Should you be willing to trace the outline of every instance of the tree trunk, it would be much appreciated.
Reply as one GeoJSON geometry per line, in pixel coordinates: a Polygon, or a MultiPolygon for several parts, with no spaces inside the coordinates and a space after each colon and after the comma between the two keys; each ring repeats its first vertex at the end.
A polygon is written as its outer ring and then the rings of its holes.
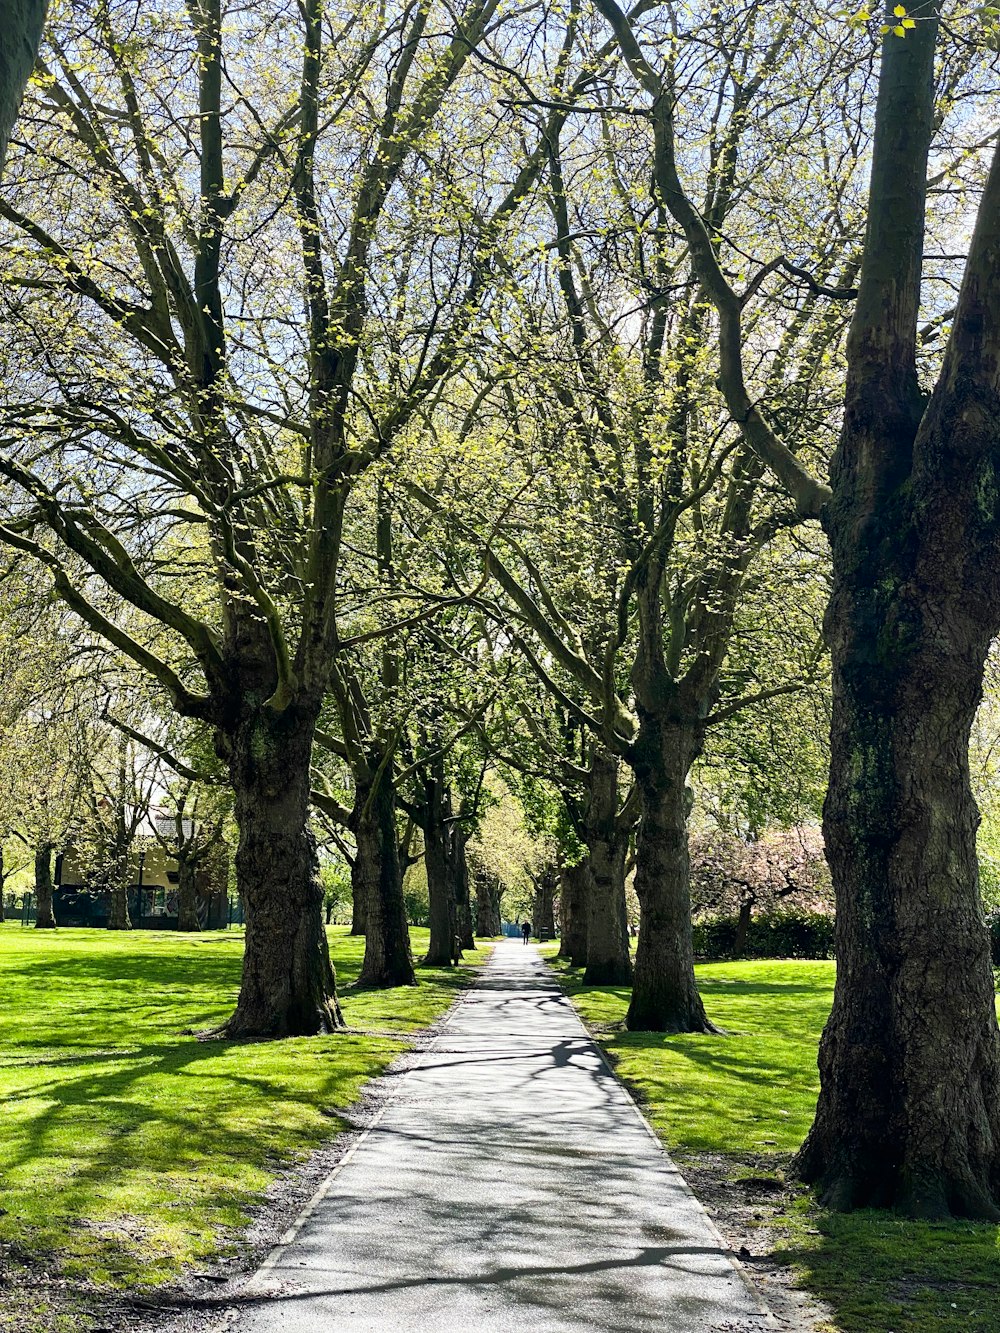
{"type": "Polygon", "coordinates": [[[584,856],[575,866],[564,866],[561,879],[561,933],[560,956],[568,959],[574,967],[585,966],[587,958],[588,921],[590,890],[590,866],[588,857],[584,856]]]}
{"type": "Polygon", "coordinates": [[[109,908],[107,924],[107,930],[131,930],[133,926],[128,903],[128,884],[121,876],[120,872],[113,878],[109,891],[109,908]]]}
{"type": "Polygon", "coordinates": [[[467,835],[461,823],[457,822],[451,826],[450,847],[450,866],[456,906],[456,927],[461,949],[473,951],[477,949],[475,938],[470,889],[470,879],[466,849],[467,843],[467,835]]]}
{"type": "Polygon", "coordinates": [[[451,835],[444,821],[443,789],[439,780],[431,778],[424,785],[423,821],[424,859],[427,878],[430,937],[428,951],[424,961],[427,965],[446,966],[453,962],[457,929],[455,888],[449,864],[449,845],[451,835]]]}
{"type": "Polygon", "coordinates": [[[1000,628],[999,451],[996,424],[1000,411],[1000,153],[995,152],[938,381],[929,400],[922,395],[916,368],[927,159],[934,126],[934,18],[911,45],[884,43],[865,258],[848,345],[848,380],[842,436],[831,472],[833,496],[823,515],[833,555],[833,588],[826,623],[832,666],[831,778],[824,814],[824,832],[837,903],[835,998],[820,1050],[821,1090],[814,1124],[796,1162],[831,1207],[890,1206],[926,1219],[956,1215],[1000,1221],[1000,1046],[988,938],[982,918],[976,850],[977,811],[970,787],[968,744],[990,641],[1000,628]]]}
{"type": "Polygon", "coordinates": [[[590,870],[587,922],[585,982],[594,985],[628,985],[632,979],[625,901],[625,864],[628,845],[628,830],[618,825],[618,761],[606,751],[595,746],[592,754],[585,824],[590,870]]]}
{"type": "Polygon", "coordinates": [[[5,31],[3,47],[0,51],[0,171],[3,167],[10,133],[14,123],[23,92],[31,72],[38,50],[47,8],[47,0],[15,0],[4,5],[3,14],[5,31]]]}
{"type": "Polygon", "coordinates": [[[197,863],[182,852],[177,856],[178,872],[178,931],[195,932],[202,930],[197,905],[196,872],[197,863]]]}
{"type": "Polygon", "coordinates": [[[0,842],[0,924],[6,920],[5,907],[5,895],[6,873],[4,865],[3,846],[0,842]]]}
{"type": "Polygon", "coordinates": [[[494,885],[490,880],[486,872],[482,871],[476,877],[475,883],[476,889],[477,914],[476,933],[479,937],[489,939],[500,935],[502,927],[500,909],[500,903],[502,890],[498,880],[494,885]]]}
{"type": "Polygon", "coordinates": [[[36,847],[34,862],[34,882],[36,901],[36,928],[55,928],[57,924],[53,913],[53,885],[51,869],[51,861],[53,848],[51,843],[43,842],[36,847]]]}
{"type": "Polygon", "coordinates": [[[312,738],[315,725],[315,711],[291,704],[278,714],[262,709],[240,722],[226,741],[239,841],[235,859],[238,891],[244,906],[246,929],[242,982],[236,1010],[221,1032],[236,1039],[299,1036],[330,1032],[343,1025],[322,917],[323,890],[319,880],[315,840],[308,824],[312,738]]]}
{"type": "Polygon", "coordinates": [[[557,881],[557,872],[554,866],[546,866],[536,880],[533,910],[533,928],[536,938],[542,939],[543,931],[547,931],[547,938],[553,938],[555,934],[554,909],[555,886],[557,881]]]}
{"type": "Polygon", "coordinates": [[[636,854],[635,888],[641,912],[632,997],[626,1021],[630,1031],[712,1032],[695,982],[691,919],[687,820],[690,801],[687,778],[702,741],[695,727],[678,723],[670,725],[639,707],[640,729],[632,760],[640,790],[641,812],[636,854]]]}
{"type": "Polygon", "coordinates": [[[919,1217],[966,1216],[1000,1219],[1000,1055],[989,942],[980,904],[976,850],[977,810],[969,787],[968,736],[979,698],[989,625],[976,614],[974,598],[909,621],[907,632],[920,646],[894,682],[872,668],[872,644],[889,636],[873,635],[859,607],[850,608],[842,590],[835,600],[834,705],[831,744],[831,780],[823,825],[837,898],[836,949],[838,972],[834,1004],[820,1047],[821,1090],[816,1119],[797,1161],[802,1178],[819,1184],[830,1207],[894,1206],[919,1217]]]}
{"type": "Polygon", "coordinates": [[[367,905],[364,896],[364,882],[362,877],[355,875],[352,867],[352,916],[350,936],[366,935],[367,905]]]}
{"type": "Polygon", "coordinates": [[[395,792],[388,764],[374,783],[359,782],[351,823],[357,849],[351,876],[355,899],[366,905],[365,954],[358,986],[383,988],[416,984],[405,912],[396,823],[395,792]]]}
{"type": "Polygon", "coordinates": [[[745,897],[740,904],[736,931],[732,949],[732,958],[737,959],[742,958],[746,951],[748,938],[752,917],[753,900],[745,897]]]}
{"type": "MultiPolygon", "coordinates": [[[[970,788],[968,739],[980,698],[984,659],[997,622],[996,571],[982,586],[946,575],[946,564],[962,571],[968,556],[946,548],[963,540],[960,503],[949,518],[956,532],[922,549],[918,533],[902,541],[898,511],[890,518],[900,557],[866,565],[844,554],[834,518],[835,581],[827,623],[833,666],[831,777],[824,814],[824,833],[837,902],[835,1002],[820,1047],[821,1090],[815,1122],[796,1162],[803,1179],[818,1183],[830,1207],[891,1206],[920,1217],[967,1216],[1000,1220],[1000,1053],[989,942],[980,903],[976,841],[979,816],[970,788]]],[[[941,452],[957,447],[951,430],[941,452]]]]}

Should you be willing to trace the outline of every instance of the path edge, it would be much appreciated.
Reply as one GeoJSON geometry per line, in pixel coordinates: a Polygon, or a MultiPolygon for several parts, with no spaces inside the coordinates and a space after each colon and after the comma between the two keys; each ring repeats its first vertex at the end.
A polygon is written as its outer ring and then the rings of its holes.
{"type": "MultiPolygon", "coordinates": [[[[269,1274],[280,1265],[282,1259],[332,1189],[338,1176],[378,1126],[385,1115],[402,1094],[402,1089],[413,1073],[418,1070],[477,987],[478,978],[460,992],[448,1010],[435,1022],[433,1034],[424,1046],[418,1051],[415,1063],[403,1073],[379,1107],[371,1121],[334,1165],[259,1265],[231,1297],[232,1306],[207,1333],[221,1333],[234,1327],[245,1311],[240,1307],[248,1300],[266,1297],[267,1291],[261,1289],[269,1274]]],[[[493,950],[481,966],[487,966],[493,950]]]]}
{"type": "Polygon", "coordinates": [[[745,1266],[734,1252],[703,1204],[643,1112],[633,1093],[613,1065],[595,1033],[591,1031],[563,987],[560,975],[548,959],[539,954],[540,959],[552,974],[561,995],[568,1005],[596,1050],[604,1066],[623,1093],[632,1110],[676,1176],[683,1190],[701,1214],[710,1232],[718,1242],[721,1251],[739,1277],[768,1327],[779,1330],[783,1324],[767,1304],[745,1266]]]}

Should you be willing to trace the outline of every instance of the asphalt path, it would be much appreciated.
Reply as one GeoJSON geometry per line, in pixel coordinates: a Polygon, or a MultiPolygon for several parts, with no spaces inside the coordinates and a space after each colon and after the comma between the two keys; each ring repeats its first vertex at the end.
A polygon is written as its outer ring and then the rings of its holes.
{"type": "Polygon", "coordinates": [[[770,1323],[729,1258],[706,1215],[603,1060],[535,947],[507,940],[497,946],[477,985],[460,999],[443,1028],[371,1128],[313,1201],[291,1239],[278,1247],[244,1293],[245,1302],[229,1326],[245,1333],[371,1333],[529,1330],[534,1333],[593,1330],[628,1333],[754,1333],[770,1323]]]}

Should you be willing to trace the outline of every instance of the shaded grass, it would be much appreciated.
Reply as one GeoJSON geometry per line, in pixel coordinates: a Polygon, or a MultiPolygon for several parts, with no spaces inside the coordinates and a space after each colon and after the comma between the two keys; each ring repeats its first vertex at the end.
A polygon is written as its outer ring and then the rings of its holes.
{"type": "MultiPolygon", "coordinates": [[[[584,987],[580,973],[555,961],[568,994],[680,1164],[722,1160],[722,1189],[750,1173],[782,1177],[787,1155],[798,1148],[810,1126],[819,1087],[816,1060],[818,1041],[832,1001],[834,962],[781,961],[714,962],[698,965],[698,982],[711,1020],[726,1031],[721,1036],[632,1034],[622,1028],[629,998],[628,988],[584,987]]],[[[839,1216],[818,1207],[808,1190],[786,1187],[777,1202],[763,1201],[746,1212],[745,1225],[768,1229],[773,1258],[794,1268],[798,1282],[832,1309],[837,1328],[849,1333],[959,1333],[1000,1333],[1000,1228],[985,1225],[916,1223],[874,1210],[839,1216]]]]}
{"type": "Polygon", "coordinates": [[[744,1151],[794,1151],[809,1128],[818,1090],[815,1048],[832,999],[833,964],[819,962],[782,964],[750,962],[706,964],[699,969],[699,986],[711,1018],[725,1033],[717,1038],[691,1034],[668,1036],[607,1029],[623,1022],[629,999],[628,988],[585,988],[577,973],[567,972],[567,988],[587,1025],[596,1031],[621,1075],[637,1093],[653,1126],[671,1149],[744,1151]]]}
{"type": "MultiPolygon", "coordinates": [[[[88,930],[38,932],[8,925],[0,930],[0,1097],[3,1107],[0,1172],[0,1237],[17,1257],[54,1267],[69,1278],[129,1288],[157,1285],[225,1250],[248,1219],[248,1210],[283,1166],[298,1161],[346,1124],[341,1114],[407,1045],[407,1036],[440,1016],[473,974],[474,963],[455,970],[421,968],[419,987],[357,992],[346,988],[360,970],[364,941],[331,927],[331,945],[349,1034],[254,1044],[200,1042],[183,1031],[206,1029],[223,1021],[236,1001],[242,952],[242,935],[219,932],[189,937],[163,932],[112,933],[88,930]]],[[[427,932],[413,931],[414,955],[426,947],[427,932]]]]}

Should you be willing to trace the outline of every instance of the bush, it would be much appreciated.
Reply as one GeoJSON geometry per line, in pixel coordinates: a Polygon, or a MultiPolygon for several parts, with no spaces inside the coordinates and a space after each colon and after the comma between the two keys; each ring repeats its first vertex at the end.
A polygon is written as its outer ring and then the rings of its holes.
{"type": "MultiPolygon", "coordinates": [[[[741,956],[749,958],[787,958],[826,959],[833,956],[834,938],[834,918],[830,914],[793,910],[762,913],[751,918],[746,940],[741,956]]],[[[694,951],[697,956],[715,958],[732,957],[738,930],[738,916],[733,915],[704,916],[694,924],[694,951]]]]}

